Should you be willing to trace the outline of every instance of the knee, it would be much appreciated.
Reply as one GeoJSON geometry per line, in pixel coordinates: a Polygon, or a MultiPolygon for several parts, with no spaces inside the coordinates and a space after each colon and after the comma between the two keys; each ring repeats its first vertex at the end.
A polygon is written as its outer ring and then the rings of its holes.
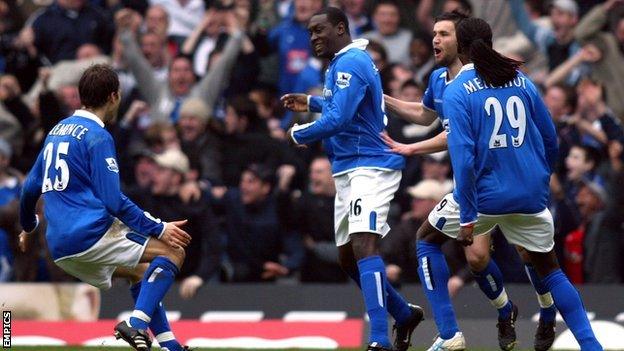
{"type": "Polygon", "coordinates": [[[352,237],[352,247],[355,259],[356,260],[360,260],[367,257],[374,255],[376,252],[376,240],[372,239],[372,234],[368,235],[354,234],[352,237]]]}
{"type": "Polygon", "coordinates": [[[171,260],[178,268],[182,268],[181,267],[185,259],[186,254],[184,249],[182,248],[171,248],[167,253],[167,258],[171,260]]]}
{"type": "Polygon", "coordinates": [[[475,272],[479,272],[485,270],[489,262],[490,258],[489,248],[486,250],[466,250],[466,259],[471,271],[475,272]]]}

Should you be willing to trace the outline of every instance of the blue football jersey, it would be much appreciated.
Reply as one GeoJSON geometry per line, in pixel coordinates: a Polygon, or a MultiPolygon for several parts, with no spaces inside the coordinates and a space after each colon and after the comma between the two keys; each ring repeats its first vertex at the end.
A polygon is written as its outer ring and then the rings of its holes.
{"type": "Polygon", "coordinates": [[[332,165],[332,171],[334,175],[342,174],[358,168],[370,168],[386,170],[398,170],[403,169],[405,161],[403,156],[390,152],[380,135],[387,124],[387,118],[384,111],[383,91],[379,74],[372,59],[365,50],[368,40],[358,39],[340,51],[330,63],[326,73],[323,93],[323,97],[311,97],[309,105],[311,111],[322,112],[321,118],[314,122],[293,127],[292,136],[297,143],[305,144],[324,139],[324,146],[332,165]]]}
{"type": "Polygon", "coordinates": [[[443,99],[443,95],[446,88],[452,80],[447,79],[448,72],[446,66],[435,70],[431,73],[427,87],[424,93],[422,102],[425,107],[436,112],[441,121],[444,122],[443,99]]]}
{"type": "Polygon", "coordinates": [[[478,75],[472,64],[464,66],[456,78],[447,87],[443,98],[445,102],[445,116],[448,120],[447,131],[449,149],[456,182],[454,197],[460,206],[460,217],[462,225],[473,222],[477,219],[477,212],[491,215],[515,213],[531,214],[541,212],[546,208],[549,195],[549,178],[558,154],[557,137],[552,120],[534,84],[520,71],[516,78],[500,87],[491,87],[478,75]]]}
{"type": "Polygon", "coordinates": [[[144,235],[160,236],[164,230],[164,224],[139,208],[120,191],[119,172],[113,138],[104,128],[103,122],[96,116],[88,111],[78,110],[74,115],[61,121],[48,133],[42,150],[24,183],[20,207],[20,222],[24,230],[31,231],[36,227],[35,206],[39,197],[43,196],[45,217],[48,222],[46,236],[50,251],[55,260],[85,251],[95,244],[106,232],[116,217],[135,231],[144,235]]]}

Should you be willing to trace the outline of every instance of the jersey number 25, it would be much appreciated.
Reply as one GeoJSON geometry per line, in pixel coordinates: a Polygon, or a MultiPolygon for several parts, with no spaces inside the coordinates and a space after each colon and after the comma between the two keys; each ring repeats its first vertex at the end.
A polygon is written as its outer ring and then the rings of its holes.
{"type": "Polygon", "coordinates": [[[53,190],[62,191],[67,187],[69,180],[69,168],[67,162],[60,156],[68,154],[69,142],[61,142],[56,149],[56,154],[53,160],[54,144],[50,142],[45,146],[43,156],[45,163],[45,167],[42,185],[42,193],[43,193],[53,190]],[[56,173],[56,177],[54,177],[54,184],[49,176],[50,169],[54,160],[54,168],[56,173]]]}

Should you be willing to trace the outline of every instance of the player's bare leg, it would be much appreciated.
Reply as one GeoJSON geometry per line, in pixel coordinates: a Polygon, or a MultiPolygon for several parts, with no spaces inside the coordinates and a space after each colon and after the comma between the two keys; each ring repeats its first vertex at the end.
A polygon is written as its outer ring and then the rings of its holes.
{"type": "Polygon", "coordinates": [[[517,343],[517,338],[515,330],[515,323],[518,313],[517,307],[510,301],[504,288],[502,273],[495,262],[491,258],[491,234],[474,236],[472,245],[464,247],[465,254],[469,267],[481,290],[488,298],[493,306],[497,309],[499,315],[497,324],[499,345],[502,350],[512,350],[517,343]]]}
{"type": "Polygon", "coordinates": [[[185,254],[183,248],[175,248],[157,239],[150,239],[147,244],[139,263],[135,268],[118,268],[115,272],[115,276],[127,278],[132,282],[131,292],[136,303],[135,310],[130,320],[121,322],[115,327],[115,334],[116,338],[122,338],[137,350],[150,350],[151,342],[145,328],[138,328],[131,324],[132,318],[138,318],[146,323],[149,327],[161,346],[173,351],[185,350],[175,339],[167,320],[165,311],[161,301],[173,277],[184,261],[185,254]],[[151,306],[150,300],[160,297],[155,306],[151,306]],[[166,281],[157,281],[161,274],[165,275],[166,281]],[[140,303],[141,296],[144,302],[140,303]],[[158,291],[149,291],[154,289],[158,291]]]}
{"type": "Polygon", "coordinates": [[[534,349],[537,351],[546,351],[551,347],[555,340],[556,314],[556,310],[552,296],[548,290],[545,287],[531,263],[529,254],[525,249],[519,246],[515,247],[525,265],[525,269],[530,280],[536,291],[538,302],[540,306],[540,314],[538,326],[535,333],[534,342],[534,349]]]}
{"type": "Polygon", "coordinates": [[[555,305],[560,312],[568,327],[572,332],[580,346],[582,351],[603,351],[602,347],[595,337],[582,302],[580,295],[565,275],[560,269],[556,256],[552,249],[548,252],[538,252],[526,251],[527,255],[545,287],[552,295],[555,305]]]}
{"type": "Polygon", "coordinates": [[[426,220],[417,231],[417,253],[419,264],[418,271],[423,289],[432,309],[435,321],[439,334],[435,339],[433,345],[427,350],[431,351],[446,350],[452,351],[463,350],[466,348],[464,336],[459,329],[451,302],[448,290],[448,281],[450,277],[449,269],[444,255],[441,250],[441,245],[450,238],[436,229],[426,220]]]}

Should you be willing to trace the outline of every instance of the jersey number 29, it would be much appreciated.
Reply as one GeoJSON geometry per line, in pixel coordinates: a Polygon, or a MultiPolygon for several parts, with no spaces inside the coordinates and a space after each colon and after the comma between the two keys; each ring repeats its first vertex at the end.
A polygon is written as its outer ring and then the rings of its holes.
{"type": "MultiPolygon", "coordinates": [[[[526,110],[523,101],[517,96],[510,96],[505,105],[505,114],[511,127],[518,130],[517,136],[511,136],[512,144],[516,148],[521,146],[524,140],[526,129],[526,110]]],[[[489,147],[490,149],[507,147],[507,134],[499,134],[503,121],[503,109],[500,101],[495,97],[490,97],[486,99],[484,108],[489,117],[494,113],[494,128],[489,141],[489,147]]]]}
{"type": "Polygon", "coordinates": [[[68,154],[69,142],[61,142],[56,149],[56,153],[53,160],[54,148],[54,143],[49,143],[45,146],[43,156],[45,163],[45,167],[42,185],[42,193],[54,190],[58,191],[62,191],[67,187],[69,180],[69,168],[67,163],[61,156],[68,154]],[[53,183],[49,176],[49,172],[53,162],[54,160],[54,168],[57,173],[53,183]]]}

